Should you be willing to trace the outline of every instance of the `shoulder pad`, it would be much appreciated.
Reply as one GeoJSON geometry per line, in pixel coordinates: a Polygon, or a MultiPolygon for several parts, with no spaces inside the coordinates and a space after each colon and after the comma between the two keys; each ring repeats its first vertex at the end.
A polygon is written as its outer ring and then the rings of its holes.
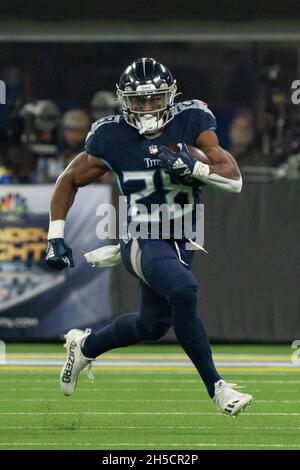
{"type": "Polygon", "coordinates": [[[174,113],[175,115],[180,113],[184,111],[194,109],[203,111],[208,113],[214,117],[215,117],[211,111],[208,107],[207,103],[197,99],[192,99],[194,100],[187,100],[179,103],[175,105],[174,113]]]}
{"type": "Polygon", "coordinates": [[[102,126],[106,124],[119,123],[121,116],[122,115],[111,115],[102,118],[96,121],[92,124],[91,129],[87,136],[86,140],[92,135],[102,126]]]}

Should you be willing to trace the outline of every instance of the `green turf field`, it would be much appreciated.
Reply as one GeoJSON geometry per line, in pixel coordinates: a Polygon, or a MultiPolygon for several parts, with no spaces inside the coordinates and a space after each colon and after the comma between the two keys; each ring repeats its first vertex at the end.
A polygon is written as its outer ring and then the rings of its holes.
{"type": "Polygon", "coordinates": [[[234,419],[220,414],[208,397],[201,382],[179,347],[172,345],[162,346],[144,345],[116,350],[103,355],[94,373],[95,381],[90,383],[85,372],[81,377],[75,394],[71,398],[61,395],[58,384],[59,362],[63,360],[64,350],[61,345],[9,345],[7,349],[7,364],[0,367],[0,403],[1,409],[0,432],[0,449],[214,449],[300,449],[300,424],[299,367],[290,367],[291,350],[289,346],[217,346],[213,348],[215,359],[223,365],[219,367],[225,380],[243,385],[255,398],[253,406],[234,419]]]}

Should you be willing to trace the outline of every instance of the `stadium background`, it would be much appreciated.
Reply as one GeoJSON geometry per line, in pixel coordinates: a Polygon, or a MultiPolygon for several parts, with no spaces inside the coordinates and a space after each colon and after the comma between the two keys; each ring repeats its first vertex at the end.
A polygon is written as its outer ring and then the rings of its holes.
{"type": "MultiPolygon", "coordinates": [[[[68,327],[99,326],[108,322],[113,315],[137,309],[137,290],[135,281],[121,268],[96,273],[82,263],[82,252],[100,246],[95,234],[95,209],[102,196],[115,201],[116,189],[113,178],[107,178],[99,185],[93,185],[93,204],[75,202],[74,215],[89,211],[90,225],[73,235],[78,242],[77,259],[80,267],[53,290],[40,289],[41,277],[31,274],[35,270],[48,276],[41,253],[36,266],[30,252],[20,265],[19,255],[6,255],[9,251],[31,243],[45,244],[47,201],[51,192],[50,186],[70,160],[83,147],[83,138],[95,116],[91,103],[92,98],[100,89],[113,93],[121,71],[132,58],[151,55],[167,64],[177,78],[182,99],[199,98],[207,102],[217,118],[220,143],[236,157],[244,176],[244,190],[239,197],[207,190],[202,193],[205,206],[205,244],[209,255],[200,254],[195,258],[194,269],[201,286],[200,309],[212,341],[291,342],[296,334],[300,309],[298,286],[300,267],[298,244],[300,229],[299,213],[300,165],[299,107],[291,102],[292,82],[300,76],[300,37],[296,2],[288,2],[271,8],[268,2],[251,2],[247,7],[228,1],[221,6],[214,2],[189,2],[184,11],[176,0],[171,6],[166,2],[89,2],[84,9],[76,2],[52,2],[51,7],[45,5],[42,13],[36,2],[11,2],[3,7],[0,23],[0,78],[6,83],[7,105],[0,105],[0,154],[1,208],[0,337],[5,340],[58,340],[68,327]],[[40,195],[45,190],[44,205],[37,213],[43,215],[44,236],[37,240],[27,239],[19,244],[17,239],[7,237],[9,227],[32,225],[32,214],[27,195],[31,184],[40,186],[40,195]],[[87,309],[81,309],[87,292],[93,285],[95,290],[87,309]],[[68,315],[66,304],[66,284],[73,315],[68,315]],[[41,100],[49,100],[43,111],[37,105],[41,100]],[[97,285],[102,285],[102,297],[96,296],[97,285]],[[58,299],[58,307],[49,300],[58,299]],[[85,279],[84,288],[79,276],[85,279]]],[[[117,111],[108,102],[100,106],[100,115],[117,111]]],[[[175,339],[169,334],[167,340],[175,339]]]]}
{"type": "Polygon", "coordinates": [[[300,78],[300,9],[298,1],[288,0],[280,2],[255,0],[247,2],[205,0],[167,1],[54,0],[50,2],[9,0],[1,5],[0,30],[0,79],[6,83],[7,103],[0,108],[0,450],[67,449],[179,450],[186,449],[300,449],[299,352],[299,328],[300,150],[299,106],[292,103],[292,82],[300,78]],[[110,179],[80,190],[67,222],[66,238],[74,250],[76,268],[58,274],[46,269],[43,259],[47,234],[49,198],[56,177],[82,146],[93,113],[114,112],[109,94],[96,95],[96,110],[91,109],[91,99],[99,90],[112,92],[123,67],[135,57],[152,55],[168,65],[176,77],[184,99],[199,98],[207,102],[217,117],[219,138],[223,146],[233,153],[242,169],[245,187],[239,196],[207,190],[203,192],[205,207],[205,245],[208,253],[195,256],[194,270],[200,285],[199,312],[211,337],[214,360],[224,380],[236,383],[254,396],[254,405],[239,418],[229,419],[217,412],[194,368],[170,333],[161,344],[145,344],[109,351],[94,361],[95,383],[91,384],[83,372],[74,395],[66,399],[59,391],[58,376],[64,360],[61,335],[71,327],[99,327],[121,312],[137,309],[137,285],[123,268],[93,270],[84,262],[83,253],[99,246],[101,242],[96,237],[98,202],[116,201],[117,193],[114,181],[110,179]]]}

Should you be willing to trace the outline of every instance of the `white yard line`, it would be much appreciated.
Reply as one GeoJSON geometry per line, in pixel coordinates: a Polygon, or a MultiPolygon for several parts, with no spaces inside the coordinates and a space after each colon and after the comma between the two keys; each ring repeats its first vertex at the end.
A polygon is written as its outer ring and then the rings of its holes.
{"type": "MultiPolygon", "coordinates": [[[[106,353],[101,356],[103,360],[176,360],[181,360],[186,361],[188,357],[184,354],[178,353],[133,353],[111,354],[106,354],[106,353]]],[[[281,361],[285,362],[290,360],[290,355],[262,354],[213,354],[214,360],[225,361],[250,361],[254,360],[259,361],[281,361]]],[[[51,358],[58,359],[65,359],[65,353],[32,353],[19,353],[7,353],[7,358],[12,359],[47,359],[51,358]]]]}
{"type": "MultiPolygon", "coordinates": [[[[146,391],[142,388],[104,388],[96,387],[91,384],[89,387],[81,387],[77,389],[81,392],[89,392],[99,393],[99,401],[102,393],[111,392],[117,393],[122,392],[151,393],[162,392],[183,393],[207,394],[205,388],[201,387],[193,389],[183,388],[150,388],[146,391]]],[[[27,388],[11,387],[0,388],[0,392],[36,392],[57,393],[59,389],[59,384],[55,387],[40,388],[42,387],[27,388]]],[[[290,389],[284,390],[282,389],[277,391],[281,393],[286,392],[299,393],[299,389],[291,390],[290,389]]],[[[264,391],[260,389],[251,388],[251,392],[259,393],[264,391]]]]}
{"type": "MultiPolygon", "coordinates": [[[[107,360],[103,360],[94,361],[92,365],[96,368],[115,367],[145,367],[150,366],[154,367],[158,366],[163,367],[191,367],[192,363],[188,360],[181,360],[183,361],[173,360],[169,361],[163,360],[134,360],[133,358],[129,360],[119,360],[113,361],[107,360]]],[[[216,366],[221,367],[238,368],[245,367],[254,368],[259,367],[274,368],[278,367],[295,369],[295,371],[299,371],[300,369],[299,365],[296,365],[289,361],[284,362],[260,361],[262,362],[254,361],[216,361],[216,366]]],[[[64,362],[63,360],[54,360],[28,359],[24,358],[19,360],[7,359],[5,365],[9,367],[10,366],[55,366],[59,367],[63,366],[64,362]]]]}
{"type": "MultiPolygon", "coordinates": [[[[0,426],[0,430],[47,430],[54,432],[93,432],[96,430],[103,430],[103,426],[92,426],[90,427],[80,426],[80,428],[72,428],[72,426],[68,429],[56,428],[48,426],[0,426]]],[[[220,429],[219,426],[105,426],[105,429],[126,430],[141,430],[145,429],[147,430],[151,429],[156,430],[176,430],[180,429],[185,430],[191,429],[195,430],[220,429]]],[[[296,427],[290,426],[291,427],[273,426],[266,427],[260,426],[244,426],[239,428],[239,430],[270,430],[275,431],[279,430],[294,431],[300,430],[300,427],[296,427]]]]}
{"type": "Polygon", "coordinates": [[[177,447],[181,449],[188,447],[189,448],[200,447],[223,447],[232,448],[239,447],[248,448],[248,447],[255,448],[260,447],[291,448],[300,448],[300,444],[286,444],[282,443],[272,444],[247,444],[243,443],[237,444],[208,443],[192,443],[188,444],[180,443],[133,443],[105,443],[101,444],[91,443],[68,443],[70,442],[64,443],[60,442],[56,443],[50,442],[52,443],[44,442],[41,443],[37,442],[25,442],[1,443],[0,441],[0,446],[4,447],[11,446],[15,447],[28,446],[38,446],[42,447],[51,446],[57,446],[60,448],[71,446],[76,447],[88,447],[101,448],[108,449],[112,447],[133,447],[154,447],[158,450],[162,445],[166,448],[171,447],[177,447]]]}
{"type": "MultiPolygon", "coordinates": [[[[96,374],[96,378],[100,378],[98,379],[101,380],[101,383],[157,383],[178,383],[182,384],[187,383],[194,383],[204,387],[202,383],[200,378],[196,379],[139,379],[141,378],[135,379],[129,379],[117,378],[109,379],[105,378],[99,374],[96,374]]],[[[52,379],[27,379],[19,378],[17,379],[18,383],[57,383],[57,377],[52,379]]],[[[8,379],[1,377],[0,385],[7,383],[16,383],[16,378],[12,378],[8,379]]],[[[300,384],[300,379],[299,381],[295,381],[300,384]]],[[[122,372],[119,373],[122,375],[122,372]]],[[[285,381],[282,382],[286,383],[285,381]]]]}
{"type": "MultiPolygon", "coordinates": [[[[119,392],[141,392],[145,393],[145,392],[149,393],[158,392],[175,392],[182,393],[180,392],[191,393],[202,393],[206,391],[202,388],[203,389],[171,388],[150,388],[146,391],[142,388],[96,388],[91,383],[90,387],[80,387],[80,392],[103,392],[101,393],[110,392],[114,392],[119,394],[119,392]]],[[[49,388],[51,387],[43,388],[40,387],[28,388],[10,387],[5,389],[6,392],[54,392],[56,393],[59,389],[59,383],[56,388],[49,388]]],[[[300,391],[296,389],[297,393],[300,391]]]]}
{"type": "MultiPolygon", "coordinates": [[[[264,379],[255,380],[251,379],[239,379],[240,383],[267,384],[285,384],[300,384],[300,380],[296,380],[264,379]]],[[[150,379],[136,379],[134,378],[130,379],[118,378],[108,379],[103,376],[96,374],[96,378],[98,378],[103,383],[150,383],[150,379]]],[[[180,379],[151,379],[151,383],[181,383],[179,384],[192,383],[198,384],[202,387],[204,387],[199,378],[193,379],[180,379]]],[[[17,378],[18,383],[57,383],[57,378],[49,379],[31,379],[17,378]]],[[[16,383],[16,378],[5,378],[1,377],[0,385],[8,383],[16,383]]],[[[119,372],[120,376],[123,375],[123,372],[119,372]]],[[[33,374],[37,374],[34,371],[33,374]]]]}
{"type": "MultiPolygon", "coordinates": [[[[130,398],[126,399],[104,399],[100,398],[98,399],[76,399],[72,400],[72,406],[76,403],[98,403],[100,404],[104,402],[112,403],[121,402],[134,402],[163,403],[176,403],[180,402],[195,403],[208,403],[210,399],[193,399],[195,400],[187,399],[163,399],[159,398],[155,399],[134,399],[130,398]]],[[[63,403],[64,398],[62,396],[60,399],[56,399],[48,398],[40,399],[38,398],[32,399],[12,398],[0,399],[0,402],[26,402],[43,403],[54,402],[63,403]]],[[[255,403],[274,404],[291,404],[300,403],[300,400],[259,400],[255,399],[255,403]]]]}
{"type": "MultiPolygon", "coordinates": [[[[6,412],[0,413],[0,416],[18,416],[24,415],[28,416],[55,415],[80,415],[78,416],[87,415],[110,415],[114,416],[119,415],[145,415],[149,416],[174,415],[189,416],[191,415],[196,416],[201,415],[225,417],[221,413],[211,412],[101,412],[103,411],[79,412],[71,411],[69,412],[6,412]]],[[[245,416],[300,416],[300,413],[280,412],[248,412],[242,415],[245,416]]]]}
{"type": "MultiPolygon", "coordinates": [[[[138,377],[145,376],[155,376],[159,375],[164,376],[174,376],[179,377],[196,376],[197,372],[192,366],[190,369],[183,370],[179,369],[170,370],[166,369],[149,370],[135,369],[130,370],[126,369],[107,369],[103,368],[102,370],[96,369],[95,372],[95,376],[103,378],[108,377],[129,376],[134,376],[138,377]]],[[[57,376],[57,370],[44,369],[22,370],[12,370],[9,368],[2,365],[0,386],[2,382],[2,377],[6,376],[10,376],[12,372],[17,372],[20,377],[24,375],[39,376],[42,374],[48,376],[57,376]]],[[[262,378],[266,376],[266,370],[247,369],[247,374],[252,377],[258,377],[253,381],[257,383],[261,382],[264,383],[262,378]]],[[[293,371],[292,369],[280,370],[280,371],[269,369],[267,372],[268,377],[276,377],[280,374],[281,377],[290,377],[293,371]]],[[[237,377],[240,381],[245,375],[245,370],[233,369],[230,372],[230,376],[237,377]]],[[[299,373],[299,369],[295,369],[295,373],[299,373]]],[[[282,383],[288,383],[288,381],[283,380],[282,383]]],[[[181,377],[180,381],[185,382],[181,377]]],[[[225,374],[229,374],[228,370],[225,374]]]]}

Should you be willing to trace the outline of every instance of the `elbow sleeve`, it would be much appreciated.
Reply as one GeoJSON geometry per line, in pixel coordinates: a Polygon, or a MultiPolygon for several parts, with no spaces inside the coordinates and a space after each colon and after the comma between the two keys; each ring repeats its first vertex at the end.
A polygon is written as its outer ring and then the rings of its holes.
{"type": "Polygon", "coordinates": [[[216,174],[211,174],[204,178],[203,177],[203,181],[204,181],[209,185],[213,186],[221,190],[236,193],[240,193],[242,189],[243,182],[241,177],[237,180],[232,180],[216,174]]]}

